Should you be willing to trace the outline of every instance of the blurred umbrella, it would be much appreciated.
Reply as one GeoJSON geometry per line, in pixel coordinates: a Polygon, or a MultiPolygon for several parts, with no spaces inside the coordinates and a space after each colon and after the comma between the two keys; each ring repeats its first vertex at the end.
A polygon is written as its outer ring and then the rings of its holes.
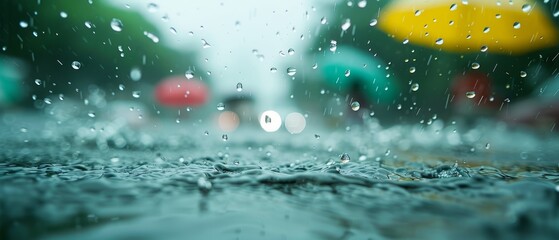
{"type": "Polygon", "coordinates": [[[454,52],[477,52],[486,47],[492,52],[499,52],[511,54],[521,54],[539,49],[557,45],[559,33],[545,12],[535,3],[527,1],[504,2],[500,1],[476,0],[459,1],[445,0],[422,1],[412,0],[398,0],[391,3],[382,10],[379,20],[379,27],[386,32],[401,40],[408,39],[410,43],[428,46],[454,52]]]}

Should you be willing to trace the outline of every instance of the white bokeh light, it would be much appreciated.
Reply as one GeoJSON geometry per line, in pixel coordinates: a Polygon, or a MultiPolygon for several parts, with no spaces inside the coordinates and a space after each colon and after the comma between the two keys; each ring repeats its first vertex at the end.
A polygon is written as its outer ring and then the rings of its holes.
{"type": "Polygon", "coordinates": [[[281,126],[282,125],[282,121],[281,117],[277,112],[269,110],[270,111],[267,111],[263,112],[260,118],[260,124],[263,130],[267,132],[274,132],[278,130],[281,126]]]}
{"type": "Polygon", "coordinates": [[[285,127],[289,133],[293,134],[297,134],[302,132],[305,129],[306,125],[306,119],[301,113],[295,112],[288,114],[285,119],[285,127]]]}

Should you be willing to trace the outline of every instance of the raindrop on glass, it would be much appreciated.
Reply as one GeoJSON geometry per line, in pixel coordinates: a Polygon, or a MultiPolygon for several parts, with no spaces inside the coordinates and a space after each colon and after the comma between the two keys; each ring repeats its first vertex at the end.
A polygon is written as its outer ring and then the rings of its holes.
{"type": "Polygon", "coordinates": [[[24,21],[20,21],[19,24],[21,28],[27,28],[28,27],[28,23],[24,21]]]}
{"type": "Polygon", "coordinates": [[[483,33],[488,33],[490,31],[490,27],[484,27],[483,29],[483,33]]]}
{"type": "Polygon", "coordinates": [[[243,86],[241,82],[239,82],[238,84],[237,82],[236,89],[239,93],[240,92],[243,90],[243,86]]]}
{"type": "Polygon", "coordinates": [[[36,85],[40,86],[42,83],[43,82],[39,79],[35,79],[35,81],[34,81],[36,85]]]}
{"type": "Polygon", "coordinates": [[[87,21],[84,23],[86,27],[90,29],[94,26],[90,21],[87,21]]]}
{"type": "Polygon", "coordinates": [[[475,69],[479,69],[480,68],[480,64],[476,62],[475,62],[471,64],[471,68],[475,70],[475,69]]]}
{"type": "Polygon", "coordinates": [[[73,69],[76,69],[77,70],[81,68],[81,63],[77,61],[73,61],[71,65],[73,69]]]}
{"type": "Polygon", "coordinates": [[[370,20],[369,25],[369,26],[373,26],[377,25],[378,21],[378,20],[374,18],[370,20]]]}
{"type": "Polygon", "coordinates": [[[525,77],[527,76],[527,73],[524,71],[520,71],[520,77],[524,78],[525,77]]]}
{"type": "Polygon", "coordinates": [[[348,153],[344,153],[340,156],[340,160],[342,163],[346,163],[350,161],[350,157],[348,153]]]}
{"type": "Polygon", "coordinates": [[[416,10],[414,14],[416,16],[417,16],[421,15],[422,11],[420,10],[416,10]]]}
{"type": "Polygon", "coordinates": [[[417,92],[419,88],[419,84],[417,83],[413,83],[411,86],[411,90],[415,92],[416,90],[417,92]]]}
{"type": "Polygon", "coordinates": [[[68,16],[68,14],[66,12],[62,11],[60,13],[60,17],[65,18],[69,17],[68,16]]]}
{"type": "Polygon", "coordinates": [[[212,46],[204,39],[201,40],[203,45],[201,46],[204,48],[209,48],[212,46]]]}
{"type": "Polygon", "coordinates": [[[96,116],[95,112],[91,111],[88,113],[88,116],[91,118],[95,118],[96,116]]]}
{"type": "Polygon", "coordinates": [[[225,109],[225,104],[220,102],[220,103],[217,104],[217,110],[222,111],[225,109]]]}
{"type": "Polygon", "coordinates": [[[528,4],[523,4],[522,7],[522,11],[526,13],[530,11],[532,9],[532,5],[528,4]]]}
{"type": "Polygon", "coordinates": [[[177,34],[177,30],[173,27],[170,27],[169,29],[171,33],[176,34],[177,34]]]}
{"type": "Polygon", "coordinates": [[[156,12],[158,9],[158,5],[154,3],[149,3],[147,6],[148,11],[154,13],[152,12],[156,12]]]}
{"type": "Polygon", "coordinates": [[[136,68],[132,68],[130,72],[130,76],[133,81],[139,81],[141,79],[142,75],[141,70],[139,68],[135,67],[136,68]]]}
{"type": "Polygon", "coordinates": [[[359,8],[365,8],[367,5],[367,0],[360,0],[357,4],[359,8]]]}
{"type": "Polygon", "coordinates": [[[337,48],[337,41],[333,40],[331,40],[330,44],[330,48],[328,49],[332,52],[335,52],[337,48]]]}
{"type": "Polygon", "coordinates": [[[450,11],[455,11],[457,8],[457,4],[454,3],[450,5],[450,11]]]}
{"type": "Polygon", "coordinates": [[[513,28],[516,29],[520,29],[521,25],[520,22],[514,22],[513,24],[513,28]]]}
{"type": "Polygon", "coordinates": [[[287,70],[287,74],[290,76],[294,76],[296,73],[296,68],[292,67],[288,67],[287,70]]]}
{"type": "Polygon", "coordinates": [[[345,77],[349,77],[351,75],[351,71],[349,69],[345,71],[344,75],[345,77]]]}
{"type": "Polygon", "coordinates": [[[270,67],[270,72],[274,73],[277,72],[277,68],[273,67],[271,69],[270,67]]]}
{"type": "Polygon", "coordinates": [[[289,48],[291,49],[288,49],[288,54],[290,55],[294,55],[295,51],[293,48],[289,48]]]}
{"type": "Polygon", "coordinates": [[[110,25],[113,30],[117,32],[121,32],[123,27],[123,23],[119,19],[113,18],[110,24],[110,25]]]}
{"type": "Polygon", "coordinates": [[[488,48],[488,47],[484,45],[484,47],[483,45],[480,49],[481,52],[487,52],[488,48]]]}
{"type": "Polygon", "coordinates": [[[188,79],[192,79],[194,76],[194,74],[192,70],[187,70],[185,73],[185,77],[188,79]]]}
{"type": "Polygon", "coordinates": [[[228,135],[227,134],[223,134],[222,136],[222,140],[225,141],[229,140],[228,139],[228,135]]]}
{"type": "Polygon", "coordinates": [[[353,101],[351,104],[351,109],[354,111],[358,111],[360,108],[360,103],[356,101],[353,101]]]}
{"type": "Polygon", "coordinates": [[[134,98],[139,98],[141,93],[140,91],[134,91],[133,90],[132,95],[134,98]]]}
{"type": "Polygon", "coordinates": [[[469,91],[467,92],[466,93],[466,97],[471,99],[475,97],[476,95],[475,91],[469,91]]]}
{"type": "Polygon", "coordinates": [[[438,38],[435,42],[435,44],[440,45],[442,45],[444,42],[443,38],[438,38]]]}
{"type": "Polygon", "coordinates": [[[326,17],[322,17],[320,21],[320,23],[324,25],[325,23],[326,25],[327,21],[326,17]]]}
{"type": "Polygon", "coordinates": [[[414,67],[410,67],[409,70],[409,72],[413,74],[414,73],[416,72],[416,68],[414,67]]]}
{"type": "Polygon", "coordinates": [[[144,30],[144,35],[146,36],[155,43],[158,43],[159,41],[159,37],[158,37],[152,33],[145,31],[144,30]]]}

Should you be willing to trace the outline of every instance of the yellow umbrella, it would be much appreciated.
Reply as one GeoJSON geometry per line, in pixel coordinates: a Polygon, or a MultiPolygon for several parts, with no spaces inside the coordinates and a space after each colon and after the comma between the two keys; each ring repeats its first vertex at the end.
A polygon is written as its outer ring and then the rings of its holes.
{"type": "Polygon", "coordinates": [[[547,47],[556,46],[558,39],[558,32],[546,13],[535,2],[525,1],[489,0],[396,0],[383,9],[379,18],[379,28],[401,41],[428,46],[454,52],[490,51],[511,54],[520,54],[547,47]]]}

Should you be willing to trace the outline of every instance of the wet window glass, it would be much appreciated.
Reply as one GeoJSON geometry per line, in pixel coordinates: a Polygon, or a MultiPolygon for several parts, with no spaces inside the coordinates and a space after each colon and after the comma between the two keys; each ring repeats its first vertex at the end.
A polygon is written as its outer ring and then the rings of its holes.
{"type": "Polygon", "coordinates": [[[0,239],[358,239],[491,238],[508,239],[518,237],[545,239],[559,235],[559,24],[559,0],[357,0],[215,1],[3,0],[0,7],[0,239]]]}

